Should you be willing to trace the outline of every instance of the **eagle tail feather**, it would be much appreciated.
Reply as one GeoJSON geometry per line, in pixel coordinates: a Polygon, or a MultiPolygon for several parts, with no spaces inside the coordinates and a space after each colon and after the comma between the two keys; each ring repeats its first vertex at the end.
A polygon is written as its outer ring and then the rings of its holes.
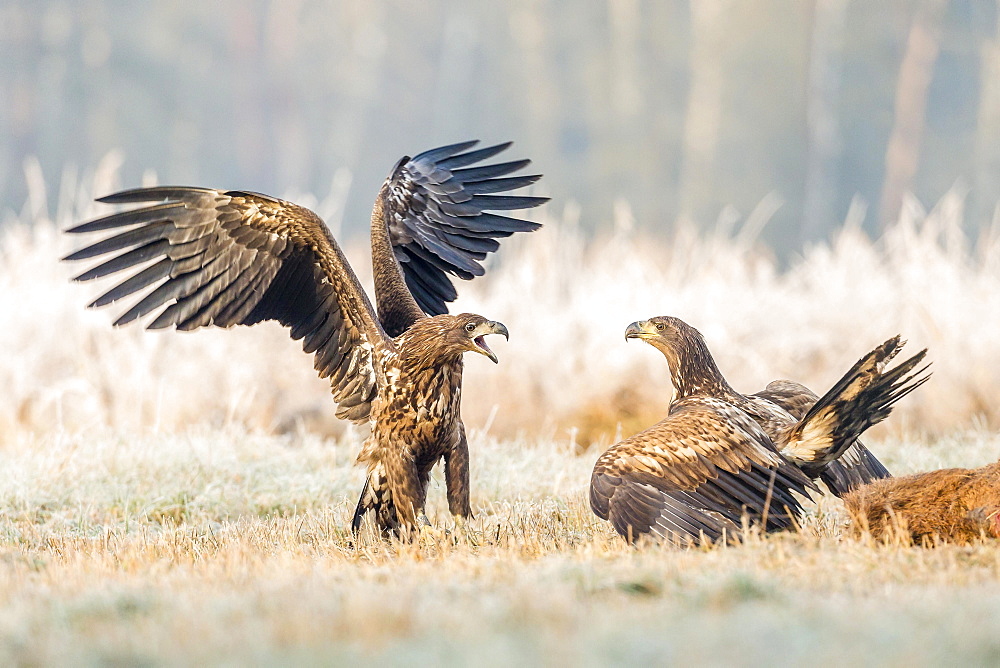
{"type": "Polygon", "coordinates": [[[782,454],[796,462],[811,477],[819,476],[827,466],[845,453],[863,432],[889,415],[895,403],[930,379],[928,364],[914,370],[926,356],[926,348],[890,370],[885,370],[885,365],[899,350],[898,337],[880,346],[860,360],[835,386],[816,402],[790,431],[788,442],[782,450],[782,454]]]}

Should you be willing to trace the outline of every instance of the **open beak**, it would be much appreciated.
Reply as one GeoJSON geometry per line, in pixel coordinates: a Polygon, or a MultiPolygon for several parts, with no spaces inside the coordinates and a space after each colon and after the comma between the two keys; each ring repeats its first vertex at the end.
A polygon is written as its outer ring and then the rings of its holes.
{"type": "Polygon", "coordinates": [[[485,341],[485,336],[489,334],[498,334],[502,335],[509,341],[509,334],[506,326],[499,322],[494,321],[490,321],[479,327],[473,340],[477,351],[491,359],[494,363],[498,363],[498,358],[488,346],[485,341]]]}
{"type": "Polygon", "coordinates": [[[646,328],[648,325],[648,321],[638,321],[630,324],[627,328],[625,334],[625,338],[626,340],[637,338],[641,339],[646,338],[647,335],[652,334],[646,328]]]}

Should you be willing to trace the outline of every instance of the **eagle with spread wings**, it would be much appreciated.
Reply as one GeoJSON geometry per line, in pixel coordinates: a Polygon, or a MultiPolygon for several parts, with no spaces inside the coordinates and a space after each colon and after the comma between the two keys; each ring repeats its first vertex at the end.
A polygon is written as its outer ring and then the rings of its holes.
{"type": "Polygon", "coordinates": [[[157,311],[147,328],[191,330],[206,326],[229,327],[276,319],[313,356],[316,371],[330,382],[339,418],[369,424],[372,430],[358,458],[369,471],[352,523],[355,532],[370,512],[383,532],[401,533],[428,521],[423,513],[430,471],[443,458],[449,508],[456,517],[470,517],[469,452],[460,412],[463,353],[473,351],[498,361],[483,338],[490,334],[509,335],[504,325],[475,314],[448,315],[447,303],[458,297],[450,275],[469,280],[484,273],[483,260],[500,246],[498,239],[537,229],[540,224],[492,212],[537,207],[549,198],[500,194],[533,184],[541,175],[516,175],[530,160],[477,165],[504,151],[510,142],[474,150],[475,140],[438,148],[398,161],[379,191],[371,215],[371,241],[376,311],[329,229],[314,212],[292,203],[252,192],[166,186],[127,190],[97,200],[108,204],[143,204],[68,229],[70,233],[115,232],[67,257],[71,261],[116,254],[74,280],[87,281],[130,269],[139,269],[89,304],[96,308],[136,294],[142,297],[114,322],[120,326],[157,311]]]}
{"type": "Polygon", "coordinates": [[[666,418],[650,428],[612,446],[596,462],[589,489],[592,510],[631,542],[648,533],[679,544],[713,541],[738,534],[744,520],[769,532],[793,527],[803,510],[798,497],[819,491],[813,480],[821,477],[838,496],[865,481],[887,476],[888,472],[857,439],[864,430],[887,417],[895,403],[928,380],[927,366],[914,370],[927,354],[925,349],[887,372],[886,365],[903,347],[897,335],[863,357],[820,399],[801,385],[787,381],[772,382],[764,392],[747,396],[733,390],[720,371],[699,331],[679,319],[662,316],[631,324],[626,331],[626,339],[639,338],[661,351],[667,359],[675,394],[666,418]]]}

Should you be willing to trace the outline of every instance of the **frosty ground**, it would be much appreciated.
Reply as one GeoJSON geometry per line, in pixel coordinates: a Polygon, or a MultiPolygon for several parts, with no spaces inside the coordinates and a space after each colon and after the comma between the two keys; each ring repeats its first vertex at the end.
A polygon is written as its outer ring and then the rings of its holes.
{"type": "MultiPolygon", "coordinates": [[[[577,454],[557,442],[472,435],[475,519],[468,528],[406,544],[381,542],[368,534],[356,543],[345,530],[363,477],[350,463],[359,446],[353,433],[337,441],[210,429],[174,434],[27,437],[4,451],[0,527],[0,660],[3,664],[351,662],[365,659],[394,665],[426,661],[571,665],[616,662],[736,662],[748,664],[987,664],[1000,659],[1000,553],[992,543],[924,549],[874,543],[848,535],[840,502],[826,500],[812,508],[802,533],[751,538],[741,546],[684,551],[654,546],[629,548],[587,509],[584,490],[595,453],[577,454]]],[[[979,464],[996,457],[1000,439],[993,433],[968,432],[932,442],[881,441],[870,444],[895,471],[958,463],[979,464]]],[[[451,527],[440,478],[432,485],[430,515],[438,528],[451,527]]]]}

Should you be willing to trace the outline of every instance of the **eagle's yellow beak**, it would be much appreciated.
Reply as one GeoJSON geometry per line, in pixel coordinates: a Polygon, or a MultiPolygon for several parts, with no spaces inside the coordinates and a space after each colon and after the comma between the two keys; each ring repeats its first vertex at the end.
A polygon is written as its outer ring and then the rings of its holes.
{"type": "Polygon", "coordinates": [[[633,338],[644,339],[656,335],[656,331],[651,327],[649,321],[638,321],[630,324],[627,328],[625,334],[626,341],[633,338]]]}
{"type": "Polygon", "coordinates": [[[485,336],[489,334],[498,334],[502,335],[509,341],[509,334],[506,326],[499,322],[493,321],[489,321],[478,326],[473,335],[474,350],[486,356],[495,363],[498,363],[498,358],[488,346],[485,341],[485,336]]]}

